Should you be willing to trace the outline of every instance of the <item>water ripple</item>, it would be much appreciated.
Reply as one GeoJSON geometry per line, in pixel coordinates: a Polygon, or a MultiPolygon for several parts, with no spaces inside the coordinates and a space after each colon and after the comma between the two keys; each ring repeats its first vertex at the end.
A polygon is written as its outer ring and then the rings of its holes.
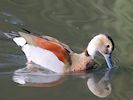
{"type": "Polygon", "coordinates": [[[39,1],[37,0],[24,0],[20,1],[16,0],[8,0],[8,2],[12,3],[14,5],[21,7],[33,7],[38,5],[39,1]]]}

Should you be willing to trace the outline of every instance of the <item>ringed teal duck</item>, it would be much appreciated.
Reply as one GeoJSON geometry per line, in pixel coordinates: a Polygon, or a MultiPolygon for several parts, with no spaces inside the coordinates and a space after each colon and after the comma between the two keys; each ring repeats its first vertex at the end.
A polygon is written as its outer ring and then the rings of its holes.
{"type": "Polygon", "coordinates": [[[12,39],[17,45],[21,47],[27,59],[28,63],[32,62],[41,66],[52,71],[57,73],[76,72],[86,70],[86,68],[91,68],[94,63],[93,64],[93,60],[96,54],[96,52],[100,52],[104,57],[108,66],[109,69],[113,68],[112,67],[111,58],[111,54],[114,48],[114,43],[110,36],[103,34],[96,35],[89,43],[86,50],[79,54],[73,52],[73,50],[71,50],[69,46],[59,41],[54,38],[47,36],[42,36],[42,37],[22,32],[13,32],[11,33],[4,33],[7,37],[12,39]]]}

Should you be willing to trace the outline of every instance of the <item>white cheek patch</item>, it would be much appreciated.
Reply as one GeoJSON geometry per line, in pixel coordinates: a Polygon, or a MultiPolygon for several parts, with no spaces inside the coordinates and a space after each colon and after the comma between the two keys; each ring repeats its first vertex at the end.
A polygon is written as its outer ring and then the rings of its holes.
{"type": "Polygon", "coordinates": [[[24,46],[26,44],[26,40],[22,37],[17,37],[13,38],[13,41],[19,46],[24,46]]]}
{"type": "Polygon", "coordinates": [[[48,50],[33,46],[34,45],[25,44],[27,45],[24,45],[22,49],[26,56],[28,60],[30,60],[39,65],[50,70],[58,73],[62,73],[64,72],[64,68],[65,66],[63,62],[59,60],[55,54],[48,50]]]}

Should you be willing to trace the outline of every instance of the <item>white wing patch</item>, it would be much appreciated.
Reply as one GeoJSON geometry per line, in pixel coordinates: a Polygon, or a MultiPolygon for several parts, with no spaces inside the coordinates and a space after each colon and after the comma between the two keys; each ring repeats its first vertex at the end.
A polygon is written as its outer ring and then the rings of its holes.
{"type": "Polygon", "coordinates": [[[33,46],[34,45],[25,44],[27,45],[24,45],[22,49],[26,56],[28,60],[32,61],[37,64],[52,71],[59,73],[63,73],[64,71],[64,66],[65,66],[63,62],[58,59],[55,54],[50,51],[48,51],[48,50],[33,46]]]}
{"type": "Polygon", "coordinates": [[[13,41],[19,46],[24,46],[26,44],[26,40],[22,37],[17,37],[13,38],[13,41]]]}

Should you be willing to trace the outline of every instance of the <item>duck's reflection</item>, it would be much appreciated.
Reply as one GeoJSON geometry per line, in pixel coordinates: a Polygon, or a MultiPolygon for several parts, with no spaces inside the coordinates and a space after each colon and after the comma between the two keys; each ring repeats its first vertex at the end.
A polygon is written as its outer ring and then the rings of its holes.
{"type": "Polygon", "coordinates": [[[19,85],[28,86],[43,87],[51,87],[59,84],[63,82],[64,82],[64,81],[66,78],[66,76],[62,74],[58,74],[49,70],[45,69],[41,69],[39,65],[33,64],[27,64],[27,66],[25,68],[19,69],[15,71],[14,70],[13,81],[15,82],[21,84],[19,85]]]}
{"type": "MultiPolygon", "coordinates": [[[[14,70],[13,81],[15,82],[25,86],[29,86],[42,87],[48,87],[55,86],[61,83],[63,83],[67,76],[66,74],[58,74],[54,72],[44,69],[41,69],[38,65],[34,64],[28,64],[25,68],[19,69],[15,71],[14,70]]],[[[109,81],[109,75],[111,71],[112,70],[103,70],[105,71],[101,71],[93,72],[86,74],[83,73],[83,75],[80,73],[82,75],[78,75],[79,76],[81,76],[85,78],[87,78],[87,85],[90,91],[95,95],[99,97],[108,97],[106,96],[110,95],[112,89],[111,87],[111,83],[109,81]],[[104,76],[100,77],[98,77],[102,74],[104,76]]],[[[77,73],[76,74],[72,74],[70,75],[75,75],[77,76],[77,73]]]]}
{"type": "Polygon", "coordinates": [[[106,97],[110,95],[112,90],[111,84],[109,80],[109,77],[111,70],[106,70],[105,72],[104,70],[104,73],[103,77],[99,79],[99,74],[101,73],[96,73],[88,74],[88,76],[87,85],[90,91],[95,95],[99,97],[103,97],[102,98],[106,97]]]}

